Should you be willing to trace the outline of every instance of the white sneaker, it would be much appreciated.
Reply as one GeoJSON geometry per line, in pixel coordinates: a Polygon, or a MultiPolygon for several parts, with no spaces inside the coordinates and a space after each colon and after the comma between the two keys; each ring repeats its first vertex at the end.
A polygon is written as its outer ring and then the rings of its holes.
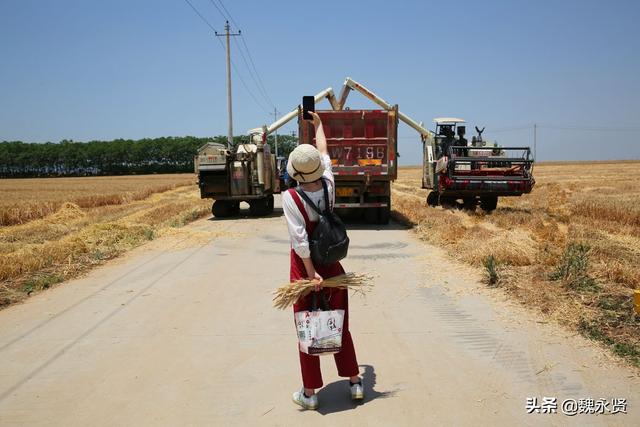
{"type": "Polygon", "coordinates": [[[354,384],[350,386],[350,392],[352,400],[362,400],[364,397],[364,393],[363,388],[361,383],[357,384],[354,384]]]}
{"type": "Polygon", "coordinates": [[[304,389],[299,390],[293,393],[292,398],[293,402],[299,405],[305,409],[316,410],[318,406],[318,401],[317,394],[315,394],[310,397],[306,397],[304,394],[304,389]]]}

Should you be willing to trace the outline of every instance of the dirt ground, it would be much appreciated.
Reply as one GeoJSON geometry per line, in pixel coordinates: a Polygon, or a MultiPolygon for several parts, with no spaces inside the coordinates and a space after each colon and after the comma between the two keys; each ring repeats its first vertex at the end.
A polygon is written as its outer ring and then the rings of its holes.
{"type": "Polygon", "coordinates": [[[202,219],[131,251],[128,255],[108,262],[84,277],[61,284],[0,312],[0,425],[456,425],[639,425],[640,417],[638,373],[578,334],[567,332],[540,315],[511,302],[501,288],[488,289],[482,282],[482,270],[451,259],[446,251],[417,238],[416,234],[396,223],[383,227],[350,226],[351,251],[344,263],[346,270],[374,275],[374,288],[366,297],[352,296],[350,322],[366,393],[364,404],[351,404],[346,381],[337,377],[332,357],[322,358],[325,387],[319,391],[319,411],[301,411],[291,401],[291,393],[301,385],[292,312],[272,309],[271,292],[288,280],[289,245],[282,211],[278,207],[272,218],[222,220],[202,219]],[[566,399],[602,399],[627,399],[626,414],[564,416],[559,405],[566,399]],[[526,413],[527,398],[557,397],[559,407],[556,414],[526,413]]]}

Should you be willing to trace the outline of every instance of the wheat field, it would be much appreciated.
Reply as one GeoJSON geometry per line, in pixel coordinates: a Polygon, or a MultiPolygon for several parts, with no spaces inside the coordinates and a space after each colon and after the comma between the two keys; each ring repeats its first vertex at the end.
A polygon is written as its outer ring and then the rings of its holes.
{"type": "Polygon", "coordinates": [[[412,225],[419,237],[446,250],[452,258],[486,269],[489,280],[500,286],[524,303],[535,307],[549,317],[611,347],[613,351],[640,366],[640,316],[634,315],[632,298],[634,290],[640,287],[640,161],[541,164],[534,167],[536,185],[530,195],[500,198],[498,208],[489,215],[478,209],[474,212],[427,207],[425,202],[428,190],[421,190],[421,168],[401,168],[398,179],[393,185],[392,202],[395,218],[412,225]]]}
{"type": "Polygon", "coordinates": [[[161,174],[157,175],[143,175],[91,177],[40,178],[22,179],[0,179],[0,226],[20,224],[49,215],[55,212],[65,203],[72,203],[81,208],[93,208],[102,206],[126,204],[133,201],[143,199],[155,193],[163,192],[177,187],[194,184],[196,180],[193,174],[161,174]]]}
{"type": "Polygon", "coordinates": [[[108,177],[53,178],[0,180],[0,211],[4,222],[0,229],[0,307],[19,301],[31,294],[78,275],[99,264],[149,240],[172,228],[179,227],[210,212],[211,200],[200,200],[195,177],[192,173],[172,175],[155,175],[108,177]]]}

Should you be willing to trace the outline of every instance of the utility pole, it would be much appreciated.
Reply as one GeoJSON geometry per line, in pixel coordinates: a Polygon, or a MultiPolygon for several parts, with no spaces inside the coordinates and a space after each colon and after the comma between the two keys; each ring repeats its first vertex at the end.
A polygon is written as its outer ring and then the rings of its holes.
{"type": "MultiPolygon", "coordinates": [[[[278,154],[278,137],[277,128],[274,133],[275,145],[275,154],[277,160],[278,154]]],[[[278,115],[277,109],[278,108],[274,107],[274,114],[273,112],[274,117],[274,121],[277,121],[277,113],[278,115]]]]}
{"type": "Polygon", "coordinates": [[[226,37],[226,60],[227,82],[227,96],[228,118],[228,145],[230,148],[233,144],[232,103],[231,76],[231,67],[230,44],[230,36],[237,36],[241,35],[241,31],[239,29],[237,33],[230,33],[230,26],[228,21],[226,21],[225,26],[225,34],[218,34],[216,30],[215,34],[217,37],[226,37]]]}
{"type": "Polygon", "coordinates": [[[534,123],[534,161],[537,160],[537,123],[534,123]]]}

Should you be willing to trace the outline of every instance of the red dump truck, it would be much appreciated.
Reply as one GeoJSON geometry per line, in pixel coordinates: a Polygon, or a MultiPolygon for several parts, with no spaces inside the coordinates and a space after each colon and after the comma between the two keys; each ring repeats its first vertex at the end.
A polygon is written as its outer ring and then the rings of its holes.
{"type": "MultiPolygon", "coordinates": [[[[336,193],[335,210],[341,216],[363,216],[368,223],[388,224],[390,216],[390,200],[391,182],[397,178],[397,138],[398,116],[397,106],[389,110],[321,110],[317,112],[322,120],[336,183],[336,193]]],[[[311,123],[303,120],[299,117],[299,143],[315,144],[315,129],[311,123]]]]}
{"type": "MultiPolygon", "coordinates": [[[[322,120],[326,136],[336,182],[336,212],[343,217],[363,216],[368,223],[385,224],[389,223],[391,206],[390,202],[391,184],[397,177],[397,131],[399,119],[404,122],[425,137],[433,135],[430,131],[398,110],[398,106],[390,104],[359,83],[347,77],[338,98],[330,87],[315,95],[315,104],[326,98],[332,110],[316,110],[322,120]],[[381,110],[352,110],[344,107],[351,90],[357,91],[381,107],[381,110]]],[[[300,105],[271,124],[249,130],[250,140],[255,146],[254,151],[259,154],[256,163],[257,174],[241,176],[242,180],[250,180],[255,185],[242,185],[244,189],[256,188],[251,192],[263,198],[272,174],[277,171],[274,166],[271,171],[264,171],[263,165],[268,165],[265,148],[267,136],[297,117],[299,129],[299,143],[315,144],[315,130],[310,122],[301,120],[302,110],[300,105]]],[[[222,192],[221,197],[226,198],[227,194],[222,192]]],[[[216,199],[216,193],[208,196],[216,199]]],[[[249,199],[244,193],[235,197],[242,196],[249,199]]],[[[280,190],[274,184],[275,192],[280,190]]]]}

